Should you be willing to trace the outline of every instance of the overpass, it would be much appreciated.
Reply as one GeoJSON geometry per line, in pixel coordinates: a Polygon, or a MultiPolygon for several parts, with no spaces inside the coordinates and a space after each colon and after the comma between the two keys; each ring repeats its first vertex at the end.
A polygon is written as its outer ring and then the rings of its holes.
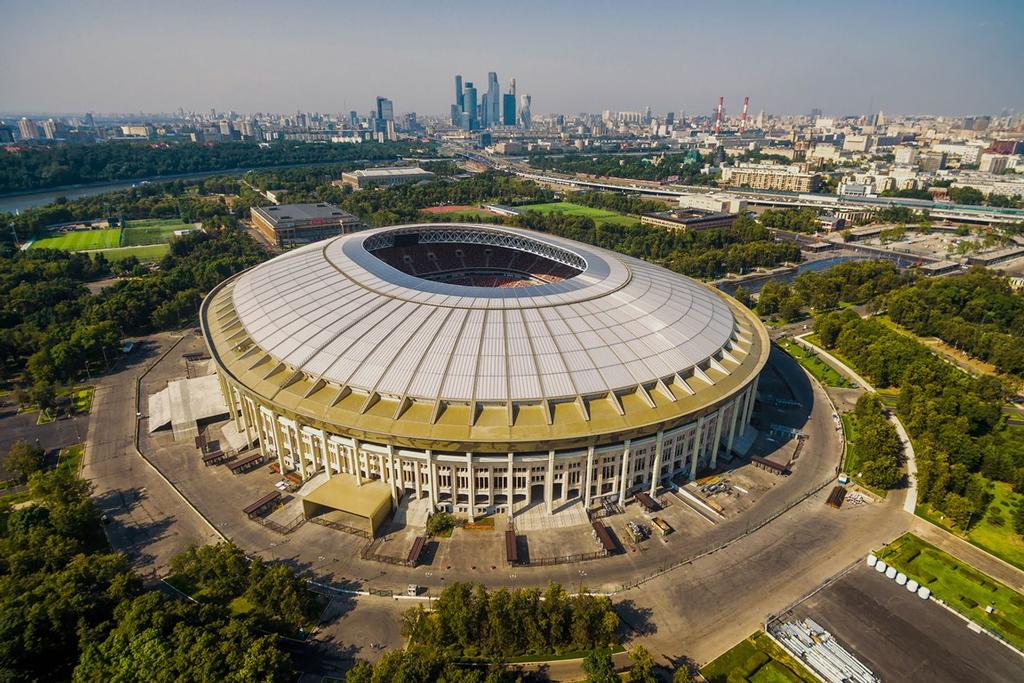
{"type": "MultiPolygon", "coordinates": [[[[840,197],[833,195],[821,195],[774,192],[741,188],[719,188],[723,191],[742,196],[748,204],[773,207],[794,208],[813,208],[833,211],[843,209],[878,209],[896,206],[909,208],[918,211],[928,211],[931,218],[986,224],[994,223],[1011,224],[1024,221],[1024,209],[977,206],[902,198],[864,197],[840,197]]],[[[620,182],[545,174],[522,170],[518,165],[501,165],[485,155],[465,153],[461,155],[493,168],[511,172],[520,177],[538,182],[574,188],[585,188],[621,192],[632,192],[665,197],[677,197],[706,192],[711,188],[701,186],[666,186],[648,181],[624,179],[620,182]]]]}

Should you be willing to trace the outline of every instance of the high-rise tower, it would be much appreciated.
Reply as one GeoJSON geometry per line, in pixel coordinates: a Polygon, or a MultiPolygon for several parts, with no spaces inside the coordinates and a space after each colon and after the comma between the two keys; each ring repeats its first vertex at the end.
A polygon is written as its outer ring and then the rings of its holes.
{"type": "Polygon", "coordinates": [[[488,125],[497,125],[501,120],[501,97],[500,88],[496,72],[489,72],[488,77],[487,102],[488,111],[487,118],[488,125]]]}

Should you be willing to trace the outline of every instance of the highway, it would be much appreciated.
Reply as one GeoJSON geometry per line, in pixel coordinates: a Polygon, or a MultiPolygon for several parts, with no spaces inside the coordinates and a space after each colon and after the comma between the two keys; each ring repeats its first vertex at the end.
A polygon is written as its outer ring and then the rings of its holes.
{"type": "MultiPolygon", "coordinates": [[[[833,195],[802,194],[738,188],[721,188],[731,194],[741,195],[749,204],[772,207],[801,208],[816,208],[832,211],[840,209],[873,209],[889,207],[903,207],[919,210],[927,210],[932,218],[979,223],[999,223],[1010,224],[1024,221],[1024,209],[998,208],[903,198],[873,197],[841,197],[833,195]]],[[[598,180],[536,171],[522,161],[499,159],[485,153],[455,147],[455,154],[492,168],[513,173],[517,176],[537,182],[570,187],[629,192],[668,197],[677,197],[707,193],[718,188],[684,185],[663,185],[655,182],[626,179],[617,180],[609,178],[598,180]]]]}

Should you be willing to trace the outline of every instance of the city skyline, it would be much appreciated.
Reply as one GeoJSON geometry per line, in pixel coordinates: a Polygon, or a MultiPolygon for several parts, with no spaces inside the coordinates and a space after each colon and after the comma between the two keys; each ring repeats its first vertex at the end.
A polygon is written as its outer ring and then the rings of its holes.
{"type": "Polygon", "coordinates": [[[638,3],[628,13],[603,11],[600,6],[565,3],[553,8],[531,4],[483,10],[458,2],[439,9],[401,3],[392,8],[406,19],[400,26],[377,22],[368,9],[352,5],[339,14],[340,33],[329,20],[313,21],[338,11],[335,6],[306,1],[283,16],[270,17],[271,5],[257,2],[244,19],[228,5],[202,6],[203,23],[180,22],[190,5],[154,9],[142,18],[122,11],[121,4],[86,2],[51,13],[44,4],[10,3],[0,33],[0,57],[8,67],[0,76],[5,113],[164,112],[191,110],[366,112],[381,93],[395,102],[395,111],[444,116],[450,107],[452,74],[479,71],[477,88],[481,95],[488,90],[486,71],[517,75],[520,93],[532,94],[535,113],[651,109],[705,115],[723,95],[730,113],[749,95],[753,111],[798,115],[816,107],[835,116],[881,110],[894,114],[962,115],[1024,109],[1024,92],[1019,86],[1024,50],[1012,31],[1024,21],[1024,7],[995,0],[970,4],[946,3],[941,13],[920,2],[800,9],[787,2],[767,16],[752,7],[678,6],[657,2],[638,3]]]}

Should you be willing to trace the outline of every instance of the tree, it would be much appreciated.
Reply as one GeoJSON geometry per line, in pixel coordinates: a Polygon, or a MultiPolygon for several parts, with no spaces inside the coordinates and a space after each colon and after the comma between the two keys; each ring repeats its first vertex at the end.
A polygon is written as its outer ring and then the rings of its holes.
{"type": "Polygon", "coordinates": [[[753,303],[752,299],[749,293],[740,284],[735,291],[734,297],[739,303],[748,308],[752,307],[753,303]]]}
{"type": "Polygon", "coordinates": [[[44,465],[44,452],[42,448],[25,440],[19,440],[14,443],[9,450],[5,462],[5,467],[9,470],[18,474],[20,481],[26,481],[30,475],[42,469],[44,465]]]}
{"type": "Polygon", "coordinates": [[[974,507],[970,500],[963,496],[953,492],[948,492],[943,500],[942,509],[956,526],[965,531],[968,529],[975,511],[974,507]]]}
{"type": "Polygon", "coordinates": [[[638,645],[629,651],[629,655],[633,662],[633,665],[625,676],[626,683],[656,683],[656,679],[653,672],[654,666],[653,658],[648,650],[641,645],[638,645]]]}
{"type": "Polygon", "coordinates": [[[672,683],[692,683],[693,677],[688,661],[685,661],[678,666],[673,673],[672,683]]]}
{"type": "Polygon", "coordinates": [[[603,649],[590,650],[584,659],[582,666],[582,670],[586,674],[588,683],[618,683],[622,680],[614,670],[614,663],[610,651],[603,649]]]}

